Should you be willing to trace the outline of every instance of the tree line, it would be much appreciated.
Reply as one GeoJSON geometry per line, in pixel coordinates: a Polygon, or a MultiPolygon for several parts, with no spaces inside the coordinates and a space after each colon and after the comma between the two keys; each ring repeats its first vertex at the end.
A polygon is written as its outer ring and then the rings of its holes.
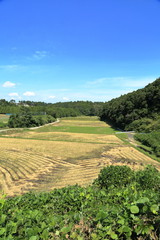
{"type": "Polygon", "coordinates": [[[26,101],[19,101],[17,104],[14,100],[8,101],[4,100],[6,99],[1,99],[0,102],[0,114],[9,114],[10,116],[8,123],[9,124],[1,123],[0,122],[0,127],[6,127],[8,126],[12,128],[25,127],[30,127],[39,126],[43,125],[47,123],[54,122],[57,118],[66,117],[74,117],[82,115],[91,116],[99,115],[102,110],[103,104],[102,102],[80,101],[75,102],[55,103],[56,104],[42,102],[26,101]]]}
{"type": "Polygon", "coordinates": [[[66,102],[62,103],[62,102],[52,104],[52,103],[39,102],[29,101],[19,101],[17,104],[14,100],[8,101],[4,100],[6,99],[1,99],[0,102],[0,114],[20,114],[21,110],[21,107],[25,107],[29,109],[32,115],[46,114],[50,115],[55,118],[68,117],[73,117],[82,115],[91,116],[95,116],[99,115],[102,110],[104,102],[100,102],[82,101],[66,102]]]}
{"type": "Polygon", "coordinates": [[[145,87],[136,91],[121,96],[105,103],[102,111],[100,115],[99,115],[101,120],[109,122],[114,126],[123,129],[128,130],[132,130],[138,126],[146,125],[147,128],[148,122],[152,123],[151,122],[152,119],[155,120],[159,119],[160,113],[160,77],[153,82],[153,83],[149,84],[145,87]]]}
{"type": "Polygon", "coordinates": [[[12,114],[10,117],[7,125],[11,128],[25,128],[32,127],[41,126],[45,124],[51,123],[56,121],[56,119],[50,115],[32,115],[29,109],[25,107],[21,107],[21,109],[20,113],[12,114]]]}

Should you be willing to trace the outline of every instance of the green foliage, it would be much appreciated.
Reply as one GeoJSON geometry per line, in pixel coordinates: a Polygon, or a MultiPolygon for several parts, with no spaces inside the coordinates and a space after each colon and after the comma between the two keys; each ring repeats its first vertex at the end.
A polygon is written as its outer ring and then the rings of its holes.
{"type": "Polygon", "coordinates": [[[46,113],[54,117],[55,118],[69,117],[72,116],[70,117],[75,117],[81,115],[79,111],[77,110],[75,110],[71,108],[66,108],[51,106],[53,107],[47,107],[46,109],[46,113]]]}
{"type": "Polygon", "coordinates": [[[136,181],[139,185],[140,188],[144,190],[149,189],[156,190],[154,191],[159,191],[160,189],[160,175],[158,171],[159,170],[156,170],[153,166],[149,166],[147,167],[142,171],[140,171],[136,172],[136,181]]]}
{"type": "Polygon", "coordinates": [[[135,139],[139,141],[143,144],[149,147],[151,147],[151,148],[153,152],[154,153],[155,153],[157,157],[160,157],[160,132],[150,132],[152,133],[141,134],[137,134],[135,135],[135,139]]]}
{"type": "Polygon", "coordinates": [[[140,132],[145,132],[148,126],[148,125],[152,124],[153,120],[148,118],[141,118],[143,119],[136,120],[134,121],[125,128],[125,130],[128,130],[140,132]]]}
{"type": "Polygon", "coordinates": [[[11,128],[19,128],[40,126],[51,122],[54,122],[55,120],[56,119],[51,116],[47,115],[39,116],[33,116],[29,109],[27,107],[23,107],[22,106],[21,111],[19,114],[11,115],[8,122],[8,126],[11,128]]]}
{"type": "MultiPolygon", "coordinates": [[[[42,193],[38,194],[30,193],[17,197],[5,199],[0,199],[0,239],[46,240],[51,239],[62,239],[89,240],[116,239],[120,240],[137,239],[151,239],[155,240],[160,238],[160,193],[151,187],[150,182],[148,186],[142,187],[139,179],[146,174],[151,178],[155,175],[160,176],[160,173],[153,168],[149,167],[136,173],[129,169],[121,166],[117,171],[117,167],[109,168],[107,170],[112,172],[118,173],[116,177],[119,182],[106,189],[93,185],[85,188],[77,185],[55,190],[49,193],[42,193]],[[130,172],[134,177],[128,181],[128,175],[130,172]],[[123,180],[123,184],[119,183],[123,180]]],[[[114,183],[113,174],[109,175],[106,170],[107,177],[114,183]]]]}
{"type": "Polygon", "coordinates": [[[74,102],[66,102],[60,103],[62,102],[56,103],[55,102],[54,106],[63,108],[68,109],[70,108],[71,109],[77,112],[79,112],[79,115],[94,116],[100,115],[101,112],[103,107],[104,103],[100,102],[82,101],[76,101],[74,102]]]}
{"type": "MultiPolygon", "coordinates": [[[[151,118],[156,114],[160,115],[160,100],[159,102],[160,94],[160,78],[148,85],[144,88],[122,96],[118,98],[113,99],[105,104],[102,111],[100,115],[101,120],[110,122],[113,125],[120,128],[130,130],[135,130],[134,127],[137,127],[138,129],[143,131],[147,125],[147,121],[150,121],[145,118],[151,118]],[[144,118],[144,120],[140,120],[140,119],[144,118]],[[134,122],[133,124],[131,123],[134,122]]],[[[156,130],[159,125],[156,125],[152,124],[154,125],[154,129],[156,130]]],[[[151,122],[148,123],[151,124],[151,122]]]]}
{"type": "Polygon", "coordinates": [[[1,122],[0,123],[0,128],[5,128],[9,125],[7,123],[1,122]]]}
{"type": "Polygon", "coordinates": [[[151,117],[153,118],[144,118],[137,120],[133,121],[132,123],[125,127],[125,130],[133,130],[137,132],[142,132],[140,133],[144,132],[148,133],[156,130],[160,130],[160,117],[158,116],[152,115],[151,117]]]}
{"type": "Polygon", "coordinates": [[[103,106],[104,103],[100,102],[83,101],[67,102],[61,102],[52,104],[52,103],[39,102],[27,101],[20,101],[17,103],[13,100],[9,101],[9,102],[4,99],[0,99],[0,113],[6,114],[5,113],[15,114],[19,114],[21,111],[21,107],[27,107],[30,111],[32,115],[40,115],[41,113],[45,113],[48,115],[50,115],[55,118],[68,117],[74,117],[82,115],[91,116],[95,116],[99,115],[102,110],[103,106]]]}
{"type": "Polygon", "coordinates": [[[98,184],[102,189],[103,187],[107,189],[111,186],[117,187],[120,186],[125,186],[133,181],[134,174],[133,173],[131,169],[127,166],[112,166],[111,164],[111,166],[104,168],[101,170],[97,180],[96,181],[97,185],[98,184]]]}
{"type": "Polygon", "coordinates": [[[37,126],[41,126],[45,124],[52,123],[50,122],[54,122],[57,120],[55,118],[50,115],[40,115],[36,116],[33,116],[34,122],[35,120],[35,125],[37,126]]]}
{"type": "Polygon", "coordinates": [[[160,117],[157,117],[151,124],[147,126],[145,131],[147,132],[156,131],[160,131],[160,117]]]}

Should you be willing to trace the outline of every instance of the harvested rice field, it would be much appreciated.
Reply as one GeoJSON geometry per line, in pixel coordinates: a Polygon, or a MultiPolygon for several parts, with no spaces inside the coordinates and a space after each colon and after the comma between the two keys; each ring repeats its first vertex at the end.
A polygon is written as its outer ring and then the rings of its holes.
{"type": "Polygon", "coordinates": [[[48,133],[44,132],[26,131],[28,132],[13,133],[9,135],[4,135],[6,136],[19,138],[32,139],[44,140],[59,141],[63,141],[88,143],[98,143],[107,144],[111,143],[116,144],[122,143],[122,141],[114,135],[109,135],[101,134],[97,135],[93,134],[75,133],[63,132],[46,132],[48,133]]]}
{"type": "Polygon", "coordinates": [[[13,131],[1,133],[0,142],[0,188],[1,192],[9,196],[19,195],[29,191],[49,191],[55,188],[60,188],[68,185],[79,184],[83,186],[90,184],[98,175],[101,168],[110,165],[127,165],[134,169],[138,169],[143,167],[148,164],[152,164],[159,168],[160,168],[160,164],[140,152],[130,145],[127,145],[115,135],[114,131],[111,127],[95,118],[89,118],[89,117],[82,120],[68,119],[60,120],[60,122],[52,126],[45,126],[35,130],[13,131]],[[68,132],[60,131],[56,132],[55,129],[57,126],[62,127],[72,126],[79,130],[76,132],[68,132]],[[98,129],[95,129],[95,134],[89,132],[91,127],[100,128],[102,133],[98,134],[98,129]],[[88,127],[88,133],[84,133],[82,126],[85,126],[86,132],[88,127]],[[110,132],[112,129],[112,134],[105,134],[105,132],[110,132]]]}

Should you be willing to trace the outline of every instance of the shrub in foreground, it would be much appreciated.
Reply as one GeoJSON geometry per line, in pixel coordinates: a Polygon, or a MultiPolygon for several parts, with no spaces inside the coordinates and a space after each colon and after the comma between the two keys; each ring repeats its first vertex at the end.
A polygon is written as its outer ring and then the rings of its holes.
{"type": "Polygon", "coordinates": [[[156,190],[160,190],[160,174],[158,170],[154,167],[150,165],[148,166],[143,170],[140,170],[136,172],[135,173],[136,178],[135,176],[135,178],[137,183],[138,183],[140,188],[144,190],[149,189],[156,190]]]}
{"type": "Polygon", "coordinates": [[[106,189],[113,185],[115,187],[121,186],[125,186],[133,181],[134,175],[133,171],[127,166],[112,166],[111,164],[111,166],[103,168],[100,172],[100,173],[97,180],[95,182],[102,188],[106,188],[106,189]]]}
{"type": "Polygon", "coordinates": [[[55,190],[49,193],[42,193],[38,194],[30,193],[17,197],[6,199],[0,199],[0,239],[5,240],[47,240],[51,239],[58,240],[106,240],[143,240],[156,240],[160,239],[160,193],[151,188],[146,185],[144,190],[138,186],[136,181],[139,181],[138,176],[146,174],[152,178],[151,172],[155,175],[159,176],[159,172],[150,167],[135,173],[130,168],[122,166],[112,166],[102,170],[99,176],[103,173],[105,180],[105,171],[112,187],[110,187],[106,190],[94,185],[85,188],[77,185],[55,190]],[[117,181],[114,182],[113,173],[118,173],[116,176],[117,181]],[[127,177],[130,172],[133,182],[127,177]],[[111,175],[107,172],[111,170],[111,175]],[[117,183],[119,177],[119,185],[117,183]],[[122,186],[120,181],[123,182],[122,186]],[[138,177],[132,177],[136,175],[138,177]]]}

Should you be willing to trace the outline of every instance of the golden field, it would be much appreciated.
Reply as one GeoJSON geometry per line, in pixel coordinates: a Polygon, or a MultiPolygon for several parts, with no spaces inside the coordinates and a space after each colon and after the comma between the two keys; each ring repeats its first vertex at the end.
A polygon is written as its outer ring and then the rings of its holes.
{"type": "MultiPolygon", "coordinates": [[[[159,168],[160,168],[160,163],[153,160],[129,145],[125,145],[115,134],[110,135],[100,134],[75,133],[63,132],[44,132],[42,127],[42,132],[37,132],[36,130],[24,131],[17,133],[13,133],[6,135],[0,137],[0,177],[1,181],[0,184],[1,192],[3,192],[10,196],[24,193],[31,190],[38,191],[49,191],[53,189],[75,184],[86,185],[91,183],[98,175],[100,169],[111,164],[118,165],[122,165],[126,164],[135,169],[141,168],[147,164],[152,164],[159,168]]],[[[74,126],[81,126],[80,120],[76,121],[68,120],[63,120],[61,124],[74,124],[74,126]]],[[[89,126],[98,125],[97,121],[83,121],[83,124],[88,124],[89,126]]],[[[100,125],[106,127],[105,123],[100,123],[100,125]]]]}

